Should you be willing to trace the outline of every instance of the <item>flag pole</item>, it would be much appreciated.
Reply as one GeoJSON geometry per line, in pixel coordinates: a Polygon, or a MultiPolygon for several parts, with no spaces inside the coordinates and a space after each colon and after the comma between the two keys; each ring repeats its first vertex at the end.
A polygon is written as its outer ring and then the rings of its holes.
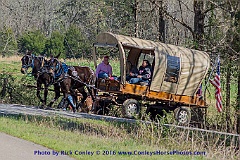
{"type": "Polygon", "coordinates": [[[214,71],[218,64],[218,61],[220,57],[219,53],[217,57],[216,57],[214,66],[213,66],[208,78],[207,82],[203,91],[203,94],[201,95],[205,95],[206,90],[212,75],[214,71]]]}

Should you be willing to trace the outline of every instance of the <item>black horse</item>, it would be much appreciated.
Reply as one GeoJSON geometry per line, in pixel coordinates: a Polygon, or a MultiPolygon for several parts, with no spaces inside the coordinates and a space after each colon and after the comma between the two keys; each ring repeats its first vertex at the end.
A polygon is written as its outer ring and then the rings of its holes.
{"type": "MultiPolygon", "coordinates": [[[[33,68],[32,69],[32,74],[36,80],[37,82],[37,96],[40,100],[41,101],[43,106],[46,106],[48,92],[48,88],[53,82],[53,76],[52,74],[48,72],[47,63],[48,61],[42,56],[35,56],[32,54],[27,54],[22,57],[21,62],[22,62],[21,73],[26,74],[29,67],[33,68]],[[40,95],[40,92],[42,88],[42,84],[44,84],[44,98],[42,99],[40,95]]],[[[48,106],[51,107],[54,102],[60,97],[60,88],[59,84],[55,83],[54,85],[55,97],[50,103],[48,106]]]]}
{"type": "Polygon", "coordinates": [[[73,112],[75,112],[78,106],[75,105],[74,101],[74,97],[76,90],[76,89],[81,93],[83,97],[81,100],[81,104],[84,104],[85,100],[89,97],[89,94],[93,100],[95,99],[95,95],[96,91],[94,87],[96,81],[96,77],[94,72],[90,67],[82,66],[73,66],[69,67],[64,63],[55,58],[49,61],[49,72],[53,74],[55,83],[60,83],[61,91],[63,92],[65,101],[66,100],[68,100],[73,109],[73,112]],[[88,94],[85,90],[84,87],[86,87],[88,92],[88,94]]]}

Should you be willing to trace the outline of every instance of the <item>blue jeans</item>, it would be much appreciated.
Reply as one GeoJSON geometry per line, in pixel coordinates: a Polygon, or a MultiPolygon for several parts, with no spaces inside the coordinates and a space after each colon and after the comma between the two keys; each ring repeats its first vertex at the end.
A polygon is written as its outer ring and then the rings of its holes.
{"type": "MultiPolygon", "coordinates": [[[[103,72],[104,73],[99,73],[98,76],[98,78],[108,78],[109,77],[107,73],[103,72]]],[[[111,76],[115,79],[113,80],[118,80],[118,77],[114,76],[111,76]]]]}
{"type": "Polygon", "coordinates": [[[129,81],[130,84],[135,84],[139,82],[142,82],[149,83],[149,80],[145,80],[141,78],[131,78],[129,81]]]}
{"type": "Polygon", "coordinates": [[[98,74],[98,78],[108,78],[109,77],[107,73],[103,72],[98,74]]]}

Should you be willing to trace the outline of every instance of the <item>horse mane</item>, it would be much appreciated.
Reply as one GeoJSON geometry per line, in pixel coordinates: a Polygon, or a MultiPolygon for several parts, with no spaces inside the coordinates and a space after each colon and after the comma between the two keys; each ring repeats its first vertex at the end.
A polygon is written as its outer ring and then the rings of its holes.
{"type": "MultiPolygon", "coordinates": [[[[36,60],[38,61],[40,66],[37,66],[41,68],[44,66],[45,62],[45,57],[43,56],[36,56],[35,55],[34,60],[36,60]]],[[[34,61],[34,62],[35,62],[36,61],[34,61]]],[[[34,63],[34,65],[35,65],[35,64],[34,63]]],[[[39,68],[38,67],[38,69],[39,69],[39,68]]]]}
{"type": "Polygon", "coordinates": [[[43,56],[42,58],[41,67],[43,67],[45,62],[45,58],[43,56]]]}
{"type": "Polygon", "coordinates": [[[33,50],[29,51],[27,51],[26,55],[31,55],[33,52],[33,50]]]}

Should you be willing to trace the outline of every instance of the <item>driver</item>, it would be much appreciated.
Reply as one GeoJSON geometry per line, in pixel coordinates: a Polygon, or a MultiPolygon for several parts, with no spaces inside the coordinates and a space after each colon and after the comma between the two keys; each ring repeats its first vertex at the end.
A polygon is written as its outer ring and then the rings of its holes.
{"type": "Polygon", "coordinates": [[[103,63],[101,63],[97,66],[96,73],[97,77],[100,78],[111,78],[112,76],[112,67],[109,62],[109,56],[104,56],[104,58],[102,62],[103,63]]]}

